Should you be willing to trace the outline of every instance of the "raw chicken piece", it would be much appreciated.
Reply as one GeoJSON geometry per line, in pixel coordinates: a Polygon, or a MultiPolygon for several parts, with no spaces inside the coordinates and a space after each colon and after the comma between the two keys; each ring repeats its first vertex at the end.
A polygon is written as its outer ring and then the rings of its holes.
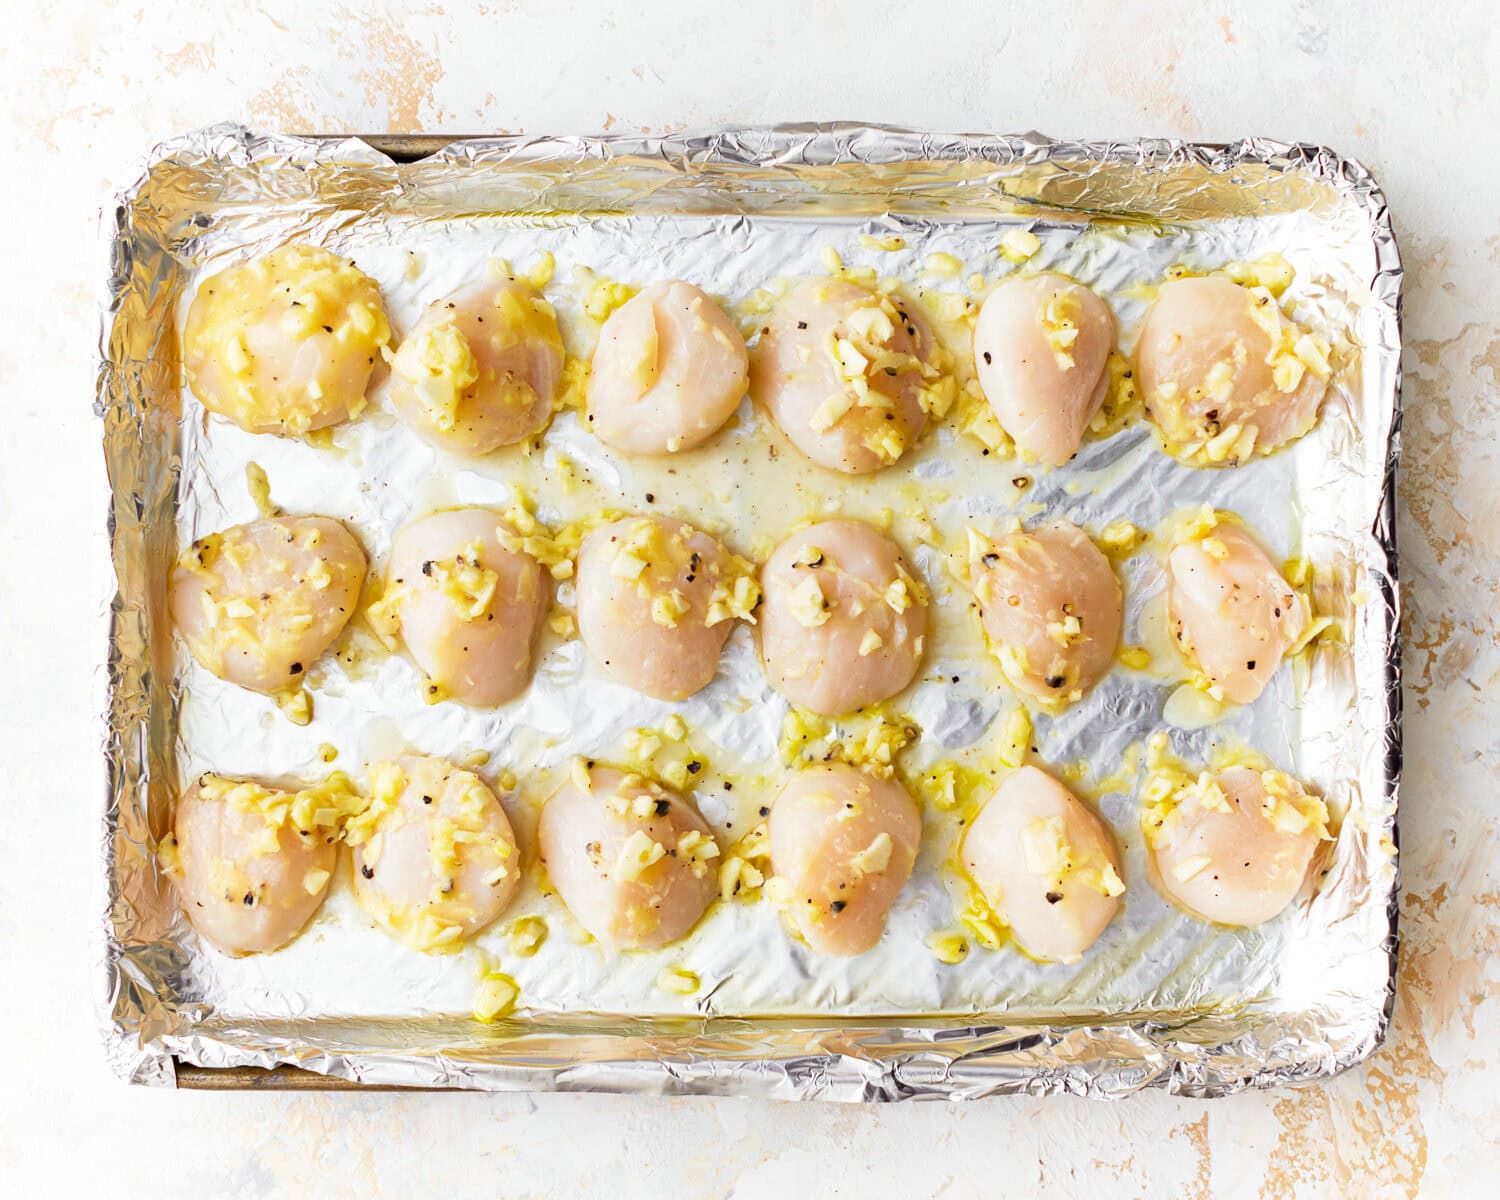
{"type": "Polygon", "coordinates": [[[1120,859],[1112,836],[1104,823],[1064,786],[1037,767],[1023,766],[1009,773],[974,818],[960,846],[963,865],[996,917],[1009,928],[1018,946],[1033,958],[1051,962],[1075,962],[1090,948],[1117,913],[1125,887],[1119,875],[1120,859]]]}
{"type": "Polygon", "coordinates": [[[1237,523],[1218,519],[1207,529],[1195,526],[1192,536],[1178,542],[1168,554],[1168,605],[1173,634],[1187,656],[1228,701],[1246,705],[1257,699],[1279,667],[1287,650],[1297,642],[1310,618],[1306,600],[1290,586],[1252,535],[1237,523]]]}
{"type": "Polygon", "coordinates": [[[1149,780],[1141,821],[1159,887],[1166,896],[1198,919],[1230,926],[1253,926],[1272,919],[1288,906],[1302,886],[1318,844],[1329,837],[1325,804],[1284,772],[1238,766],[1214,775],[1206,773],[1184,786],[1153,791],[1149,780]]]}
{"type": "Polygon", "coordinates": [[[689,449],[707,440],[731,417],[746,392],[748,362],[743,337],[724,311],[697,287],[674,280],[647,287],[610,315],[600,332],[588,384],[587,420],[592,431],[615,449],[638,454],[664,454],[689,449]]]}
{"type": "Polygon", "coordinates": [[[928,421],[923,389],[933,369],[925,364],[932,340],[920,320],[903,300],[843,281],[819,280],[802,282],[775,305],[750,356],[751,394],[806,457],[822,466],[850,474],[867,474],[894,463],[916,443],[928,421]]]}
{"type": "Polygon", "coordinates": [[[474,774],[437,757],[408,756],[370,765],[371,805],[366,813],[349,824],[348,839],[353,846],[354,884],[358,904],[390,933],[425,953],[451,950],[495,919],[508,905],[520,882],[521,858],[512,826],[493,792],[474,774]]]}
{"type": "Polygon", "coordinates": [[[372,370],[391,337],[378,286],[350,262],[315,246],[291,244],[206,279],[195,294],[184,329],[183,362],[190,388],[208,409],[226,417],[250,432],[298,435],[340,423],[362,411],[372,370]]]}
{"type": "Polygon", "coordinates": [[[1024,456],[1056,467],[1076,455],[1089,422],[1102,406],[1109,388],[1108,358],[1114,347],[1117,329],[1110,307],[1091,290],[1058,274],[1048,273],[1005,282],[985,299],[974,327],[973,344],[979,382],[999,422],[1024,456]]]}
{"type": "Polygon", "coordinates": [[[849,957],[870,950],[881,938],[892,905],[911,873],[922,833],[918,806],[898,781],[880,778],[845,763],[824,763],[800,769],[785,784],[772,806],[769,828],[774,877],[769,886],[789,923],[817,953],[849,957]]]}
{"type": "Polygon", "coordinates": [[[275,517],[235,526],[199,539],[180,554],[171,574],[169,588],[173,617],[192,654],[204,668],[231,683],[265,693],[299,689],[309,668],[333,643],[353,613],[365,577],[366,559],[360,544],[342,523],[326,517],[275,517]]]}
{"type": "Polygon", "coordinates": [[[552,306],[529,283],[512,275],[495,281],[473,284],[429,306],[392,358],[391,400],[399,416],[423,437],[443,449],[464,455],[482,455],[525,439],[545,427],[551,415],[564,364],[564,349],[552,306]]]}
{"type": "Polygon", "coordinates": [[[1171,454],[1193,466],[1234,466],[1300,438],[1313,427],[1330,378],[1329,343],[1300,329],[1282,313],[1272,293],[1262,288],[1250,289],[1220,276],[1174,279],[1162,285],[1141,329],[1136,349],[1137,375],[1147,414],[1156,423],[1171,454]]]}
{"type": "Polygon", "coordinates": [[[508,546],[514,539],[503,518],[487,508],[463,508],[435,513],[403,527],[394,538],[384,594],[370,615],[385,637],[398,634],[417,664],[439,690],[437,695],[477,706],[497,706],[521,694],[531,678],[534,645],[547,611],[550,590],[545,572],[533,557],[508,546]]]}
{"type": "Polygon", "coordinates": [[[1060,518],[1032,531],[1017,530],[992,542],[975,536],[971,552],[971,572],[983,624],[1007,678],[1015,688],[1054,708],[1074,702],[1110,670],[1119,644],[1123,621],[1123,589],[1107,558],[1078,526],[1060,518]]]}
{"type": "Polygon", "coordinates": [[[717,892],[718,844],[690,798],[637,776],[602,767],[588,768],[579,760],[570,777],[549,797],[542,810],[538,831],[541,858],[553,886],[574,918],[596,939],[620,948],[648,950],[679,939],[693,927],[717,892]]]}
{"type": "Polygon", "coordinates": [[[581,545],[577,571],[577,617],[580,635],[591,654],[614,678],[656,699],[680,700],[707,686],[717,673],[720,655],[737,617],[750,619],[758,594],[747,564],[731,555],[717,540],[683,521],[636,515],[590,532],[581,545]]]}
{"type": "Polygon", "coordinates": [[[913,680],[922,659],[928,620],[929,595],[925,585],[910,572],[896,543],[870,525],[852,519],[816,523],[791,534],[772,552],[761,573],[760,647],[771,685],[795,704],[824,715],[842,715],[898,694],[913,680]]]}

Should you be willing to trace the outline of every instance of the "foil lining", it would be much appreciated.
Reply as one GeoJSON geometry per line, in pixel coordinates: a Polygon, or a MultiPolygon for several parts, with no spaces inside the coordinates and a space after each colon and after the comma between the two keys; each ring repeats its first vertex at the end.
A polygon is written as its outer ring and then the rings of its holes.
{"type": "MultiPolygon", "coordinates": [[[[1252,139],[1230,146],[941,135],[854,125],[793,126],[666,137],[359,139],[264,137],[221,124],[159,146],[104,216],[109,259],[97,401],[108,479],[103,748],[101,1007],[110,1061],[127,1080],[170,1085],[178,1067],[294,1066],[357,1083],[501,1090],[595,1090],[867,1101],[1061,1091],[1116,1098],[1150,1086],[1201,1096],[1327,1077],[1379,1045],[1390,1016],[1396,933],[1395,815],[1401,740],[1393,494],[1399,439],[1400,262],[1383,196],[1365,168],[1325,149],[1252,139]],[[1039,473],[1026,501],[1095,526],[1122,517],[1147,527],[1204,500],[1241,513],[1280,551],[1335,566],[1354,596],[1351,645],[1326,648],[1220,727],[1172,730],[1175,748],[1192,759],[1227,728],[1324,792],[1342,819],[1319,887],[1259,931],[1213,930],[1175,913],[1146,883],[1132,781],[1112,783],[1128,745],[1162,727],[1167,683],[1117,672],[1065,716],[1037,722],[1043,763],[1085,762],[1084,784],[1126,850],[1127,905],[1097,947],[1075,967],[1041,966],[1005,948],[944,966],[923,942],[954,916],[932,835],[880,948],[852,961],[817,960],[784,936],[768,905],[721,905],[685,943],[655,954],[612,956],[569,936],[557,902],[532,888],[464,955],[422,957],[387,938],[362,917],[343,878],[308,932],[278,954],[231,960],[201,945],[181,916],[153,856],[179,780],[199,771],[309,779],[324,773],[319,747],[335,743],[344,769],[405,746],[451,755],[487,749],[491,767],[546,774],[674,711],[600,679],[576,642],[551,642],[527,696],[496,714],[423,703],[404,659],[326,660],[315,680],[316,721],[299,729],[263,700],[204,675],[175,644],[165,606],[164,577],[182,540],[256,515],[243,481],[250,461],[265,468],[279,506],[348,520],[379,562],[401,522],[448,503],[505,503],[517,472],[554,476],[564,455],[625,509],[660,475],[612,458],[564,412],[535,456],[476,466],[435,456],[381,409],[338,431],[333,450],[244,433],[206,416],[180,381],[179,331],[196,280],[247,253],[303,238],[350,255],[381,284],[396,331],[493,256],[524,266],[547,250],[557,258],[556,300],[571,344],[587,326],[565,281],[576,266],[639,283],[674,274],[736,299],[773,277],[820,273],[824,248],[914,280],[935,250],[994,273],[999,234],[1020,226],[1040,235],[1043,262],[1098,287],[1116,307],[1127,347],[1146,304],[1133,288],[1183,260],[1210,266],[1279,251],[1298,269],[1290,298],[1299,316],[1354,346],[1317,429],[1290,451],[1227,473],[1177,468],[1140,426],[1088,447],[1065,472],[1039,473]],[[522,1008],[495,1025],[469,1018],[477,955],[492,955],[521,984],[522,1008]],[[534,959],[509,956],[503,930],[517,914],[542,913],[553,932],[534,959]],[[673,997],[651,987],[663,965],[685,965],[705,982],[697,996],[673,997]],[[861,251],[860,233],[903,236],[901,256],[861,251]]],[[[719,681],[677,709],[722,761],[773,763],[784,708],[767,689],[747,630],[732,636],[719,681]]],[[[1014,704],[995,673],[942,648],[901,707],[925,729],[912,766],[978,742],[1014,704]]],[[[745,535],[808,515],[752,486],[725,496],[711,454],[686,474],[670,511],[745,535]]],[[[946,526],[1018,511],[943,435],[928,437],[910,470],[944,499],[932,517],[946,526]]],[[[1126,564],[1128,641],[1163,583],[1149,554],[1126,564]]],[[[747,404],[713,453],[728,455],[759,435],[747,404]]],[[[739,811],[705,785],[699,801],[721,833],[739,811]]],[[[806,495],[837,505],[840,482],[806,468],[806,495]]],[[[943,576],[937,554],[915,551],[929,580],[943,576]]],[[[505,797],[525,840],[527,803],[505,797]]]]}

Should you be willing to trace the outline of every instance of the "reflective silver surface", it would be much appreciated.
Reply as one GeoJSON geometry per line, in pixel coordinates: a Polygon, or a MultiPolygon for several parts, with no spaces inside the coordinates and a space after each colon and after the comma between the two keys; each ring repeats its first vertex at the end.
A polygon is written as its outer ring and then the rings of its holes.
{"type": "MultiPolygon", "coordinates": [[[[469,138],[400,164],[358,140],[261,138],[221,125],[161,146],[105,218],[110,251],[98,407],[111,483],[102,968],[109,1056],[124,1077],[167,1084],[175,1061],[211,1066],[291,1064],[358,1082],[475,1088],[691,1092],[856,1100],[1060,1090],[1114,1097],[1151,1085],[1200,1096],[1328,1075],[1376,1046],[1388,1020],[1395,922],[1394,822],[1400,739],[1392,500],[1397,439],[1400,265],[1381,193],[1363,169],[1324,150],[1253,141],[1226,148],[945,136],[853,126],[741,131],[668,138],[469,138]],[[1162,727],[1169,682],[1118,671],[1063,717],[1036,721],[1041,763],[1073,764],[1125,849],[1126,908],[1082,964],[1044,967],[1007,948],[939,964],[923,939],[954,920],[941,868],[956,833],[942,813],[927,813],[923,855],[879,948],[853,961],[819,960],[784,936],[768,904],[717,906],[685,943],[651,955],[610,955],[569,935],[566,916],[534,886],[465,954],[429,958],[399,947],[363,919],[343,878],[306,934],[277,954],[231,960],[199,944],[153,862],[178,780],[202,770],[304,780],[323,774],[326,743],[344,770],[408,745],[435,753],[490,752],[486,773],[547,780],[575,754],[616,754],[624,736],[675,711],[602,681],[576,642],[549,641],[532,689],[498,713],[422,703],[406,660],[353,649],[317,669],[314,723],[299,729],[267,702],[203,674],[174,643],[162,585],[180,541],[255,515],[243,482],[247,463],[264,466],[279,506],[346,519],[379,563],[400,523],[446,503],[505,503],[523,476],[544,517],[595,502],[628,509],[661,474],[611,455],[565,411],[536,456],[469,465],[436,455],[394,422],[380,398],[326,448],[243,433],[205,414],[179,381],[178,334],[195,281],[249,252],[303,237],[350,255],[380,282],[398,337],[422,307],[500,256],[524,269],[545,249],[570,350],[586,353],[575,267],[639,283],[672,273],[736,301],[774,277],[821,272],[825,247],[916,284],[930,252],[951,253],[994,280],[998,235],[1019,224],[1044,240],[1037,261],[1095,286],[1115,305],[1127,349],[1148,300],[1139,289],[1179,262],[1210,267],[1276,250],[1298,268],[1288,299],[1301,319],[1352,344],[1317,429],[1291,450],[1228,473],[1184,470],[1161,453],[1144,425],[1091,445],[1066,469],[1036,477],[1020,504],[989,476],[971,444],[939,429],[909,462],[933,523],[947,532],[1040,508],[1095,525],[1126,517],[1145,528],[1202,501],[1241,513],[1282,556],[1300,552],[1346,582],[1353,647],[1320,646],[1301,675],[1285,669],[1258,703],[1209,728],[1171,731],[1189,760],[1229,732],[1322,790],[1342,820],[1322,884],[1274,923],[1252,932],[1210,929],[1171,910],[1147,882],[1126,749],[1162,727]],[[482,955],[516,977],[523,1006],[507,1021],[486,1026],[467,1018],[482,955]],[[505,928],[531,912],[547,919],[551,935],[534,959],[509,953],[505,928]],[[558,454],[589,473],[590,485],[566,500],[530,484],[556,476],[558,454]],[[697,996],[671,997],[652,985],[667,965],[687,966],[704,981],[697,996]],[[902,235],[900,255],[860,247],[864,233],[902,235]]],[[[723,529],[737,550],[820,507],[898,508],[894,529],[946,606],[963,604],[896,490],[905,463],[866,490],[799,466],[739,468],[765,433],[747,405],[720,440],[686,466],[664,508],[723,529]]],[[[936,639],[925,676],[898,706],[926,731],[904,762],[910,772],[991,738],[1014,700],[970,648],[936,639]]],[[[772,778],[784,706],[767,690],[748,630],[735,632],[714,685],[676,709],[723,775],[760,763],[772,778]]],[[[1147,552],[1126,563],[1127,640],[1136,641],[1163,579],[1147,552]]],[[[699,801],[727,844],[744,831],[745,787],[732,804],[708,782],[699,801]]],[[[524,785],[505,802],[526,841],[536,798],[524,785]]],[[[963,287],[963,278],[922,283],[936,293],[963,287]]]]}

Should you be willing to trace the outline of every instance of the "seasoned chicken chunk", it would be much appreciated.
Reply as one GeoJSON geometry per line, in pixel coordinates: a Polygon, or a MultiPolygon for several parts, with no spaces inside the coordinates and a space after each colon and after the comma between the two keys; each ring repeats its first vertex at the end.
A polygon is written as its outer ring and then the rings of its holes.
{"type": "Polygon", "coordinates": [[[1109,306],[1091,290],[1059,274],[1048,273],[1006,281],[986,298],[974,326],[973,345],[979,381],[999,423],[1025,457],[1060,467],[1078,452],[1084,432],[1106,398],[1110,381],[1108,361],[1116,339],[1116,324],[1109,306]]]}
{"type": "Polygon", "coordinates": [[[1137,374],[1147,412],[1173,455],[1192,466],[1234,466],[1273,451],[1305,435],[1314,425],[1330,381],[1329,343],[1299,327],[1282,313],[1273,295],[1264,288],[1247,288],[1221,276],[1179,278],[1164,283],[1142,326],[1136,348],[1137,374]]]}
{"type": "Polygon", "coordinates": [[[366,556],[355,537],[341,522],[325,517],[274,517],[232,527],[196,540],[180,554],[170,576],[169,591],[173,619],[194,657],[207,670],[233,684],[266,693],[300,688],[308,670],[338,637],[354,611],[366,571],[366,556]]]}
{"type": "Polygon", "coordinates": [[[1031,531],[1017,530],[992,542],[975,535],[971,547],[971,576],[981,611],[981,620],[1007,678],[1016,689],[1053,708],[1074,702],[1109,671],[1117,651],[1123,626],[1123,589],[1107,558],[1080,528],[1063,518],[1031,531]]]}
{"type": "Polygon", "coordinates": [[[376,360],[389,343],[390,331],[378,286],[350,261],[308,244],[282,247],[204,280],[194,296],[183,333],[183,363],[190,388],[206,407],[254,433],[299,435],[343,422],[365,408],[365,394],[376,360]]]}
{"type": "Polygon", "coordinates": [[[611,314],[601,330],[588,382],[587,421],[592,432],[616,449],[635,454],[664,454],[694,448],[715,434],[733,414],[747,390],[748,361],[743,336],[718,304],[690,283],[671,281],[648,286],[611,314]]]}
{"type": "Polygon", "coordinates": [[[553,308],[530,283],[513,276],[472,284],[429,306],[392,358],[391,400],[399,416],[424,438],[451,453],[481,456],[536,434],[550,419],[564,364],[564,349],[553,308]]]}
{"type": "Polygon", "coordinates": [[[387,570],[385,593],[371,611],[372,621],[385,638],[399,638],[437,690],[434,695],[477,706],[496,706],[519,696],[531,678],[534,646],[549,605],[550,585],[540,563],[514,545],[517,540],[502,516],[481,507],[437,512],[405,526],[395,537],[387,570]]]}
{"type": "Polygon", "coordinates": [[[911,875],[921,835],[921,819],[916,803],[898,781],[882,778],[837,761],[801,768],[786,782],[771,807],[769,831],[774,877],[769,886],[789,924],[817,953],[850,957],[871,949],[882,936],[892,904],[911,875]]]}
{"type": "Polygon", "coordinates": [[[569,778],[544,803],[538,830],[540,856],[553,886],[573,917],[596,939],[620,948],[648,950],[682,938],[700,918],[717,891],[718,844],[690,798],[638,776],[603,767],[587,767],[580,760],[569,778]]]}
{"type": "Polygon", "coordinates": [[[596,529],[583,540],[578,559],[577,616],[580,635],[593,658],[618,680],[656,699],[680,700],[702,689],[715,678],[722,650],[737,618],[750,620],[759,595],[748,564],[729,553],[717,540],[683,521],[635,515],[596,529]]]}
{"type": "Polygon", "coordinates": [[[1189,523],[1168,553],[1168,607],[1173,635],[1187,656],[1227,701],[1247,705],[1257,699],[1281,664],[1286,651],[1298,642],[1310,619],[1306,600],[1290,586],[1248,529],[1215,513],[1212,520],[1189,523]]]}
{"type": "Polygon", "coordinates": [[[896,543],[861,520],[835,520],[817,523],[791,533],[771,554],[761,573],[760,646],[769,682],[793,703],[825,715],[842,715],[902,692],[914,678],[923,656],[930,599],[927,588],[909,569],[896,543]]]}
{"type": "Polygon", "coordinates": [[[1142,825],[1158,886],[1169,899],[1198,919],[1230,926],[1253,926],[1272,919],[1290,904],[1302,886],[1319,843],[1329,838],[1327,806],[1293,778],[1277,770],[1237,766],[1215,774],[1205,772],[1195,780],[1148,779],[1142,806],[1142,825]]]}
{"type": "Polygon", "coordinates": [[[325,783],[298,790],[208,774],[200,777],[178,798],[173,833],[162,856],[179,894],[184,911],[198,932],[220,949],[235,955],[279,949],[298,935],[322,905],[335,870],[341,821],[364,805],[343,776],[334,774],[325,783]]]}
{"type": "Polygon", "coordinates": [[[898,461],[922,435],[933,400],[928,388],[937,370],[930,364],[931,338],[918,316],[904,300],[842,281],[818,280],[800,283],[774,307],[750,356],[751,398],[767,411],[795,446],[814,463],[849,474],[867,474],[898,461]]]}
{"type": "Polygon", "coordinates": [[[441,758],[413,755],[370,765],[370,809],[349,824],[347,837],[353,848],[355,894],[360,906],[391,934],[424,953],[449,951],[494,920],[508,905],[520,882],[521,859],[514,831],[496,796],[480,778],[441,758]]]}
{"type": "Polygon", "coordinates": [[[996,917],[1008,927],[1017,945],[1031,957],[1047,962],[1075,962],[1090,948],[1117,913],[1125,886],[1120,877],[1120,859],[1112,836],[1104,823],[1064,786],[1040,768],[1025,765],[1009,773],[985,803],[962,838],[961,856],[964,867],[996,917]]]}

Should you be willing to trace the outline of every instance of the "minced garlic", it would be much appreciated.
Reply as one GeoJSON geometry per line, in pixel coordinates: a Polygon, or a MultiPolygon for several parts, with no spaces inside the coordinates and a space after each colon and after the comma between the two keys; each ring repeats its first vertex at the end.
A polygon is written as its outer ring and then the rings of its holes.
{"type": "Polygon", "coordinates": [[[489,1023],[510,1015],[516,1008],[520,995],[519,985],[511,976],[493,968],[486,968],[481,974],[474,1001],[473,1015],[476,1020],[489,1023]]]}
{"type": "Polygon", "coordinates": [[[809,574],[787,591],[787,603],[792,616],[803,628],[815,628],[827,622],[832,613],[817,576],[809,574]]]}
{"type": "Polygon", "coordinates": [[[543,918],[533,915],[518,918],[510,927],[508,938],[512,952],[520,957],[527,958],[534,957],[548,936],[548,927],[543,918]]]}
{"type": "Polygon", "coordinates": [[[1141,545],[1149,540],[1149,533],[1128,520],[1119,520],[1107,524],[1100,532],[1096,540],[1101,550],[1107,555],[1118,558],[1128,557],[1141,545]]]}
{"type": "Polygon", "coordinates": [[[674,628],[680,618],[688,613],[691,606],[687,599],[681,591],[675,588],[666,594],[655,596],[652,600],[650,610],[653,623],[668,628],[674,628]]]}
{"type": "Polygon", "coordinates": [[[1004,765],[1015,768],[1025,764],[1030,749],[1033,727],[1029,714],[1024,707],[1017,706],[1008,713],[1003,729],[1000,759],[1004,765]]]}
{"type": "Polygon", "coordinates": [[[259,515],[264,518],[278,516],[279,510],[272,501],[267,473],[261,465],[251,461],[245,468],[247,489],[259,515]]]}
{"type": "Polygon", "coordinates": [[[695,876],[701,879],[706,876],[711,860],[720,857],[721,851],[716,841],[711,837],[697,830],[690,830],[679,836],[676,847],[678,856],[687,863],[695,876]]]}
{"type": "Polygon", "coordinates": [[[625,840],[621,847],[610,875],[613,880],[628,882],[638,880],[645,871],[666,856],[666,847],[654,840],[643,830],[635,828],[625,840]]]}
{"type": "Polygon", "coordinates": [[[869,846],[851,856],[849,863],[850,869],[856,879],[885,872],[888,868],[894,847],[889,833],[881,832],[872,841],[869,846]]]}
{"type": "Polygon", "coordinates": [[[962,272],[963,264],[961,260],[954,255],[944,252],[935,252],[928,255],[925,261],[924,268],[926,273],[939,278],[955,278],[962,272]]]}
{"type": "Polygon", "coordinates": [[[722,857],[719,875],[719,895],[726,901],[732,899],[753,900],[767,881],[770,867],[770,848],[768,823],[762,819],[722,857]]]}
{"type": "Polygon", "coordinates": [[[393,373],[406,383],[434,428],[442,432],[451,432],[457,423],[459,406],[480,376],[478,362],[461,330],[451,316],[421,323],[392,358],[393,373]]]}
{"type": "Polygon", "coordinates": [[[1041,242],[1037,235],[1029,230],[1013,229],[1002,235],[999,244],[1000,253],[1009,260],[1017,263],[1024,262],[1036,254],[1041,249],[1041,242]]]}
{"type": "Polygon", "coordinates": [[[940,930],[926,936],[925,943],[939,961],[949,965],[956,964],[966,958],[969,952],[969,944],[962,932],[951,930],[940,930]]]}
{"type": "Polygon", "coordinates": [[[1050,298],[1042,314],[1043,336],[1052,352],[1055,363],[1062,371],[1070,370],[1075,366],[1074,347],[1080,332],[1078,322],[1080,307],[1077,297],[1069,290],[1059,289],[1050,298]]]}
{"type": "Polygon", "coordinates": [[[658,974],[655,982],[658,989],[669,994],[684,995],[692,995],[700,989],[701,981],[697,974],[683,967],[674,965],[663,968],[658,974]]]}
{"type": "Polygon", "coordinates": [[[737,556],[731,556],[729,573],[720,579],[713,590],[705,617],[705,625],[711,627],[725,620],[739,619],[753,625],[757,622],[753,612],[761,598],[759,583],[754,577],[752,564],[737,556]]]}

